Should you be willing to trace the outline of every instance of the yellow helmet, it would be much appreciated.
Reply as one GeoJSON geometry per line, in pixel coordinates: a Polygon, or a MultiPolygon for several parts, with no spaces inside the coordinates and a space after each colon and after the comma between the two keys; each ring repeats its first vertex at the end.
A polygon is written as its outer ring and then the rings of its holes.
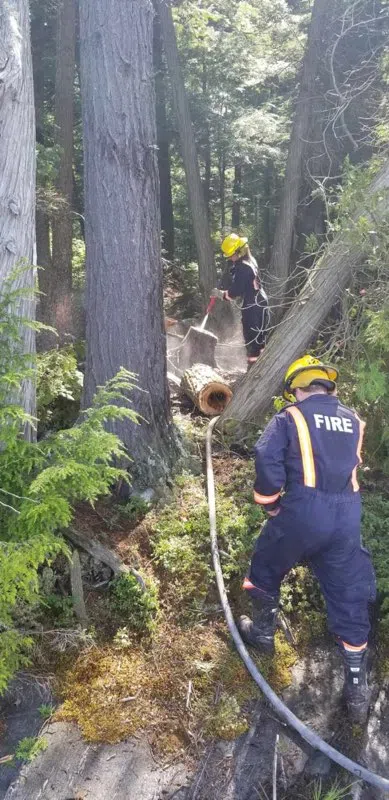
{"type": "Polygon", "coordinates": [[[225,238],[222,243],[221,247],[224,257],[228,259],[235,253],[244,247],[248,243],[248,239],[245,237],[240,237],[236,234],[232,233],[225,238]]]}
{"type": "Polygon", "coordinates": [[[309,355],[306,355],[301,358],[293,362],[289,367],[284,377],[283,395],[284,399],[294,402],[295,398],[291,390],[298,388],[306,388],[312,383],[326,380],[332,384],[334,390],[338,376],[338,370],[331,366],[324,365],[319,359],[309,355]]]}

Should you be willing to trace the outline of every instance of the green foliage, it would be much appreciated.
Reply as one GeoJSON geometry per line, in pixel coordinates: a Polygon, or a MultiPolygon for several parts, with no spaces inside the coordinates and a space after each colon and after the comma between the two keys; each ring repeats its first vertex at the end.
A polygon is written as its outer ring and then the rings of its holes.
{"type": "Polygon", "coordinates": [[[134,494],[126,503],[118,507],[121,515],[125,518],[134,523],[138,522],[149,512],[150,504],[141,497],[134,494]]]}
{"type": "Polygon", "coordinates": [[[38,431],[55,430],[68,427],[76,421],[79,410],[83,384],[83,374],[78,370],[76,356],[73,346],[50,350],[37,355],[37,404],[39,423],[38,431]]]}
{"type": "Polygon", "coordinates": [[[48,746],[48,740],[44,737],[25,737],[19,742],[15,752],[15,758],[23,762],[31,762],[42,752],[46,750],[48,746]]]}
{"type": "MultiPolygon", "coordinates": [[[[222,229],[230,226],[234,191],[234,172],[236,164],[241,168],[242,184],[235,197],[240,201],[241,222],[258,254],[263,252],[265,238],[271,235],[275,220],[274,208],[280,185],[279,176],[284,166],[291,113],[291,99],[295,91],[298,64],[303,52],[308,7],[300,3],[296,10],[282,0],[216,0],[211,4],[206,0],[183,0],[173,11],[186,89],[191,109],[200,167],[209,199],[211,229],[215,242],[219,243],[222,229]]],[[[188,203],[181,157],[173,138],[172,159],[173,196],[175,216],[176,254],[180,263],[188,264],[196,258],[192,230],[187,212],[188,203]]]]}
{"type": "Polygon", "coordinates": [[[46,622],[50,620],[55,625],[61,628],[65,628],[74,624],[74,606],[72,597],[65,597],[55,594],[49,594],[43,596],[40,606],[40,612],[39,616],[43,618],[46,622]]]}
{"type": "Polygon", "coordinates": [[[157,616],[159,611],[158,594],[158,588],[155,582],[150,579],[145,579],[146,590],[144,590],[135,576],[132,573],[119,575],[111,582],[110,587],[111,603],[114,610],[127,624],[131,628],[138,632],[145,632],[152,633],[155,629],[157,616]]]}
{"type": "MultiPolygon", "coordinates": [[[[213,585],[213,573],[210,556],[208,507],[201,479],[184,475],[176,479],[173,502],[165,507],[153,521],[152,544],[154,557],[166,575],[171,589],[174,593],[181,617],[190,617],[199,615],[213,585]]],[[[244,467],[243,473],[239,477],[239,495],[234,494],[235,487],[233,480],[225,487],[217,489],[218,536],[224,575],[228,582],[241,577],[244,573],[263,518],[263,511],[252,503],[252,464],[244,467]]]]}
{"type": "Polygon", "coordinates": [[[366,492],[364,496],[363,509],[363,540],[365,545],[371,553],[376,573],[378,594],[380,603],[380,625],[387,641],[389,636],[389,499],[377,492],[373,494],[366,492]]]}
{"type": "Polygon", "coordinates": [[[134,377],[124,370],[98,390],[91,407],[82,414],[79,424],[71,430],[54,432],[38,444],[24,440],[21,434],[29,418],[20,404],[19,394],[21,382],[34,374],[31,357],[24,356],[22,348],[22,325],[30,324],[19,316],[20,302],[32,293],[14,288],[15,275],[4,283],[0,302],[0,425],[2,445],[0,452],[1,487],[0,492],[0,693],[4,690],[14,671],[26,662],[30,639],[17,630],[15,612],[20,604],[33,607],[39,604],[40,586],[38,569],[45,564],[50,564],[59,553],[68,551],[59,532],[72,521],[74,503],[83,500],[93,504],[100,495],[107,494],[118,479],[128,480],[127,470],[112,465],[129,462],[124,447],[118,437],[106,430],[106,423],[126,419],[135,424],[139,418],[130,406],[128,397],[134,385],[134,377]]]}
{"type": "Polygon", "coordinates": [[[86,251],[84,239],[74,237],[72,247],[73,254],[72,261],[72,265],[73,287],[77,289],[83,289],[85,282],[85,267],[86,251]]]}
{"type": "Polygon", "coordinates": [[[389,469],[389,429],[388,425],[389,413],[389,301],[384,296],[379,302],[381,306],[378,311],[364,307],[359,315],[356,338],[350,347],[345,360],[340,362],[341,372],[343,377],[342,394],[344,389],[345,397],[350,404],[357,407],[362,417],[368,420],[365,437],[364,452],[368,454],[369,466],[376,466],[388,475],[389,469]]]}
{"type": "Polygon", "coordinates": [[[53,714],[55,710],[54,706],[50,704],[42,704],[38,709],[38,711],[40,715],[43,720],[48,720],[53,714]]]}
{"type": "Polygon", "coordinates": [[[337,780],[331,787],[327,789],[323,788],[322,782],[321,780],[314,784],[312,791],[312,800],[341,800],[350,796],[351,786],[342,787],[337,780]]]}

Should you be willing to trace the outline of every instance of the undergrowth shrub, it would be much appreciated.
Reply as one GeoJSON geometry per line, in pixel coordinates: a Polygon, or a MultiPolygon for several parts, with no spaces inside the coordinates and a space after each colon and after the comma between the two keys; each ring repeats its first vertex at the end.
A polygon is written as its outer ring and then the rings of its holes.
{"type": "Polygon", "coordinates": [[[15,752],[15,758],[22,762],[31,762],[42,752],[46,750],[48,746],[48,742],[46,738],[41,736],[36,737],[26,737],[19,741],[18,745],[15,752]]]}
{"type": "Polygon", "coordinates": [[[380,606],[379,616],[380,620],[380,629],[387,648],[389,644],[389,498],[375,491],[374,494],[365,493],[363,497],[363,506],[362,529],[364,545],[370,550],[376,573],[378,598],[380,606]]]}
{"type": "MultiPolygon", "coordinates": [[[[152,547],[156,562],[165,574],[167,586],[166,590],[172,597],[180,618],[199,618],[206,601],[215,599],[210,551],[208,507],[201,478],[184,475],[176,479],[173,501],[162,509],[152,522],[152,547]]],[[[254,542],[264,517],[263,511],[252,503],[252,465],[244,465],[250,475],[246,488],[243,481],[239,495],[234,498],[232,485],[217,488],[217,504],[218,538],[224,575],[228,583],[244,575],[254,542]]]]}
{"type": "Polygon", "coordinates": [[[146,632],[151,633],[155,630],[157,617],[159,609],[158,596],[158,588],[155,582],[148,577],[145,581],[146,590],[144,590],[135,576],[132,573],[119,575],[111,582],[110,587],[111,605],[114,612],[121,617],[124,623],[131,628],[138,632],[146,632]]]}
{"type": "Polygon", "coordinates": [[[76,354],[73,345],[60,349],[54,349],[37,355],[37,400],[38,422],[38,435],[48,430],[52,431],[69,427],[76,421],[79,412],[83,383],[83,374],[78,370],[76,354]]]}
{"type": "Polygon", "coordinates": [[[25,292],[13,288],[13,276],[3,286],[0,302],[0,435],[2,444],[0,457],[0,692],[4,691],[8,681],[18,667],[26,663],[31,639],[17,628],[17,605],[37,606],[40,594],[39,567],[51,563],[60,552],[68,552],[60,531],[69,525],[73,516],[73,505],[79,501],[88,501],[93,504],[100,495],[109,493],[111,485],[121,478],[128,481],[127,470],[113,466],[113,460],[118,463],[128,462],[124,447],[118,437],[105,429],[105,422],[126,419],[135,424],[138,416],[128,405],[128,395],[134,385],[134,377],[124,370],[97,391],[92,407],[83,412],[79,425],[71,429],[50,434],[38,444],[25,440],[22,435],[26,424],[33,422],[21,406],[20,387],[25,379],[34,376],[34,363],[22,350],[22,324],[36,326],[18,316],[18,306],[25,292]]]}

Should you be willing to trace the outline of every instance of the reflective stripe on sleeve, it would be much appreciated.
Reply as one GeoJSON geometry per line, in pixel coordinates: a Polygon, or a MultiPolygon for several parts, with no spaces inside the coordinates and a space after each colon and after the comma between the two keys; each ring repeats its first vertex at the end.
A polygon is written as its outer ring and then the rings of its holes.
{"type": "Polygon", "coordinates": [[[304,485],[308,487],[315,488],[316,486],[316,475],[311,438],[308,426],[304,416],[300,410],[294,406],[290,406],[285,409],[293,418],[296,425],[300,448],[301,453],[304,479],[304,485]]]}
{"type": "Polygon", "coordinates": [[[254,490],[254,500],[256,503],[264,505],[273,503],[279,499],[281,492],[277,492],[276,494],[269,496],[263,495],[259,493],[254,490]]]}
{"type": "Polygon", "coordinates": [[[356,452],[358,459],[358,465],[354,469],[352,473],[351,480],[354,492],[359,492],[359,485],[357,477],[357,472],[358,466],[362,464],[362,449],[364,434],[366,423],[360,419],[358,415],[355,415],[359,425],[359,439],[356,452]]]}

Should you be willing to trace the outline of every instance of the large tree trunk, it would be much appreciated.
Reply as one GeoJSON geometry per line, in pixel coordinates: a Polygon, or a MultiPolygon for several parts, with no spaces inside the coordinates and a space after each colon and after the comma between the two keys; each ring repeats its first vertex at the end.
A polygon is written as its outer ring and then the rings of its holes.
{"type": "Polygon", "coordinates": [[[143,417],[140,426],[125,420],[115,427],[133,460],[131,471],[139,483],[155,482],[158,476],[169,469],[172,446],[166,366],[166,339],[164,331],[160,242],[160,224],[152,47],[153,11],[151,0],[80,0],[81,65],[85,167],[85,200],[87,348],[84,405],[90,404],[97,387],[116,374],[121,366],[137,374],[141,390],[133,391],[133,406],[143,417]]]}
{"type": "Polygon", "coordinates": [[[157,13],[154,18],[154,37],[153,46],[155,77],[157,134],[159,179],[160,185],[160,204],[162,239],[162,246],[166,256],[171,262],[174,258],[174,241],[175,237],[171,174],[170,149],[170,133],[168,126],[166,108],[165,67],[163,56],[161,28],[157,13]]]}
{"type": "Polygon", "coordinates": [[[232,209],[231,226],[233,230],[238,230],[240,226],[241,216],[241,203],[242,181],[242,164],[236,164],[234,170],[233,196],[232,209]]]}
{"type": "Polygon", "coordinates": [[[325,28],[325,22],[328,11],[329,0],[314,0],[306,50],[303,62],[299,93],[297,98],[286,167],[284,183],[280,207],[277,219],[272,254],[269,272],[269,288],[272,303],[279,309],[278,318],[281,314],[281,309],[287,289],[290,259],[292,247],[295,221],[298,205],[300,187],[303,169],[303,159],[310,122],[310,117],[312,102],[315,92],[315,80],[321,60],[321,42],[325,28]]]}
{"type": "MultiPolygon", "coordinates": [[[[37,318],[42,322],[48,325],[52,324],[51,310],[55,288],[55,281],[52,269],[50,234],[50,221],[45,194],[45,187],[37,184],[36,225],[36,251],[37,255],[39,295],[37,309],[37,318]]],[[[31,21],[31,38],[36,128],[36,141],[39,146],[45,146],[45,130],[44,113],[46,66],[48,59],[47,48],[48,38],[52,32],[49,25],[46,4],[34,3],[31,21]]],[[[45,350],[54,346],[56,342],[56,335],[46,330],[40,332],[37,337],[37,350],[45,350]]]]}
{"type": "Polygon", "coordinates": [[[170,5],[168,0],[154,0],[160,18],[166,58],[172,87],[173,101],[179,129],[182,154],[183,158],[188,190],[188,196],[191,213],[198,258],[200,288],[204,297],[208,297],[217,280],[215,263],[207,211],[201,179],[190,112],[181,70],[173,19],[170,5]]]}
{"type": "MultiPolygon", "coordinates": [[[[359,236],[352,231],[339,233],[317,264],[311,271],[306,284],[279,325],[262,355],[237,390],[230,404],[221,417],[218,425],[221,426],[229,420],[239,423],[257,421],[269,407],[273,396],[279,391],[287,368],[293,360],[302,355],[310,344],[318,335],[321,325],[346,287],[354,271],[363,260],[364,255],[359,236]]],[[[359,209],[355,217],[356,221],[361,216],[369,218],[369,213],[373,208],[375,221],[388,213],[389,203],[389,160],[372,184],[367,194],[364,207],[359,209]]]]}
{"type": "Polygon", "coordinates": [[[225,177],[226,167],[226,162],[224,150],[221,151],[219,158],[219,189],[220,211],[220,224],[223,237],[226,235],[226,224],[225,201],[225,197],[226,181],[225,177]]]}
{"type": "MultiPolygon", "coordinates": [[[[14,287],[34,288],[35,240],[35,129],[32,63],[30,43],[29,9],[27,0],[8,0],[0,9],[0,219],[0,282],[9,277],[16,265],[20,266],[24,262],[31,267],[19,272],[14,287]]],[[[22,388],[22,399],[25,410],[30,414],[35,415],[35,390],[31,381],[26,381],[22,388]]],[[[33,319],[35,311],[35,301],[31,298],[26,298],[20,303],[19,312],[21,317],[33,319]]],[[[31,329],[23,327],[24,347],[26,354],[33,354],[35,350],[35,334],[31,329]]],[[[25,434],[29,439],[33,436],[30,428],[25,434]]]]}
{"type": "Polygon", "coordinates": [[[73,146],[74,100],[75,48],[75,32],[76,28],[75,9],[75,0],[59,0],[57,15],[56,71],[55,86],[55,106],[56,140],[59,150],[59,163],[56,187],[61,200],[59,210],[53,218],[52,233],[52,259],[55,278],[55,295],[52,299],[52,324],[56,327],[60,342],[66,341],[66,334],[73,333],[72,306],[72,277],[73,201],[73,146]]]}

